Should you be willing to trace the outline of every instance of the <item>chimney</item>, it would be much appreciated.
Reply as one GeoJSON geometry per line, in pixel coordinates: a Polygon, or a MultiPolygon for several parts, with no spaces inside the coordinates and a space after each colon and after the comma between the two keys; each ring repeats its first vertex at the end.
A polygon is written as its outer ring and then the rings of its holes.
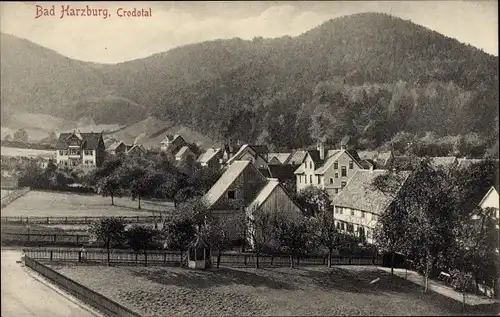
{"type": "Polygon", "coordinates": [[[372,173],[374,168],[373,165],[374,164],[370,164],[369,170],[371,174],[372,173]]]}
{"type": "Polygon", "coordinates": [[[321,142],[320,141],[317,145],[317,149],[319,153],[320,159],[323,160],[324,160],[325,156],[325,151],[324,144],[321,142]]]}
{"type": "Polygon", "coordinates": [[[345,144],[341,144],[340,148],[342,149],[340,150],[346,150],[346,148],[345,144]]]}

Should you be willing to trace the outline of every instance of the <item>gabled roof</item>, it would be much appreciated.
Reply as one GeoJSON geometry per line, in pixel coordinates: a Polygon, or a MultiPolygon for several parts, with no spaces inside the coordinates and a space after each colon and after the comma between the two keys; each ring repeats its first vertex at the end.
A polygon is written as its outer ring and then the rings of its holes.
{"type": "Polygon", "coordinates": [[[320,157],[320,152],[317,150],[308,150],[307,152],[315,164],[322,163],[323,161],[320,157]]]}
{"type": "Polygon", "coordinates": [[[136,144],[131,147],[131,148],[127,150],[127,153],[129,153],[133,151],[138,151],[136,150],[144,152],[145,150],[145,149],[142,145],[138,144],[136,144]]]}
{"type": "Polygon", "coordinates": [[[493,192],[497,192],[497,196],[498,194],[498,185],[494,186],[491,186],[489,190],[485,193],[478,205],[482,205],[486,198],[493,192]]]}
{"type": "Polygon", "coordinates": [[[454,157],[432,157],[430,158],[431,162],[431,165],[434,167],[438,167],[447,166],[447,167],[451,166],[456,163],[457,163],[457,158],[453,156],[454,157]]]}
{"type": "Polygon", "coordinates": [[[225,171],[222,175],[206,194],[204,198],[209,207],[213,206],[221,197],[238,177],[252,162],[246,161],[234,161],[225,171]]]}
{"type": "Polygon", "coordinates": [[[269,163],[274,158],[281,164],[286,164],[290,157],[291,157],[292,153],[269,153],[268,156],[269,163]]]}
{"type": "Polygon", "coordinates": [[[107,150],[110,151],[115,151],[121,144],[126,145],[121,141],[117,141],[108,146],[107,150]]]}
{"type": "Polygon", "coordinates": [[[207,163],[218,154],[221,153],[221,148],[210,148],[208,149],[196,160],[200,163],[207,163]]]}
{"type": "Polygon", "coordinates": [[[280,182],[284,182],[288,180],[295,180],[295,174],[294,176],[295,167],[290,165],[269,165],[268,168],[259,169],[260,172],[265,176],[271,178],[275,178],[279,180],[280,182]]]}
{"type": "Polygon", "coordinates": [[[258,154],[263,155],[267,155],[269,152],[268,146],[266,145],[250,145],[258,154]]]}
{"type": "Polygon", "coordinates": [[[344,154],[344,150],[340,150],[342,151],[332,151],[332,156],[328,157],[324,164],[315,170],[315,174],[317,174],[321,175],[325,173],[341,155],[343,152],[344,154]]]}
{"type": "MultiPolygon", "coordinates": [[[[372,185],[374,179],[378,176],[386,174],[388,170],[375,170],[371,171],[367,170],[358,170],[340,193],[333,200],[332,205],[340,207],[344,207],[381,214],[386,209],[393,200],[397,192],[391,193],[382,192],[375,189],[372,185]]],[[[408,172],[402,172],[403,181],[406,181],[410,173],[408,172]]]]}
{"type": "Polygon", "coordinates": [[[259,208],[279,185],[279,181],[276,179],[268,179],[267,183],[257,195],[255,198],[248,206],[249,209],[255,208],[259,208]]]}
{"type": "Polygon", "coordinates": [[[467,168],[471,166],[472,164],[476,164],[479,163],[483,161],[482,159],[472,159],[462,158],[458,158],[458,167],[461,168],[467,168]]]}
{"type": "Polygon", "coordinates": [[[160,142],[162,143],[161,144],[171,143],[178,139],[179,138],[184,139],[178,134],[174,135],[166,135],[164,140],[160,142]]]}
{"type": "Polygon", "coordinates": [[[320,175],[324,174],[334,163],[341,155],[345,153],[351,158],[354,163],[358,165],[358,167],[362,167],[359,163],[356,158],[355,158],[346,150],[334,150],[330,153],[334,154],[330,157],[328,157],[324,164],[322,166],[315,170],[315,174],[320,175]]]}
{"type": "Polygon", "coordinates": [[[247,150],[252,149],[256,154],[256,155],[261,157],[262,159],[262,160],[266,161],[264,157],[257,152],[251,145],[247,144],[246,144],[242,146],[235,155],[228,159],[227,163],[230,164],[234,161],[241,159],[241,157],[247,150]]]}
{"type": "Polygon", "coordinates": [[[61,133],[57,142],[56,147],[57,150],[63,150],[68,148],[68,139],[74,135],[78,138],[83,141],[83,150],[95,150],[98,148],[100,140],[102,139],[102,133],[81,133],[73,132],[71,133],[61,133]]]}
{"type": "Polygon", "coordinates": [[[307,154],[307,151],[303,150],[298,150],[294,152],[293,152],[287,163],[287,164],[292,165],[301,165],[304,160],[307,154]]]}
{"type": "Polygon", "coordinates": [[[187,146],[182,146],[180,150],[176,153],[175,157],[180,157],[184,155],[184,154],[188,154],[188,152],[191,152],[192,153],[189,147],[187,146]]]}

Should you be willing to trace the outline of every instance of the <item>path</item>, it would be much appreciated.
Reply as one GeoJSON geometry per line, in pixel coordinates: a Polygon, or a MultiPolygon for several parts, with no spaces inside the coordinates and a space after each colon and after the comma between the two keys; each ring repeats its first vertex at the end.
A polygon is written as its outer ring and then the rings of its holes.
{"type": "MultiPolygon", "coordinates": [[[[456,291],[452,288],[442,284],[436,281],[428,279],[428,286],[429,290],[433,291],[447,297],[461,302],[463,301],[463,297],[462,293],[456,291]]],[[[406,275],[406,270],[404,269],[394,268],[394,274],[404,279],[406,279],[420,286],[424,286],[424,282],[423,277],[416,272],[408,270],[406,275]]],[[[466,304],[471,306],[482,305],[488,305],[498,303],[500,303],[500,301],[482,296],[480,296],[473,294],[466,294],[466,304]]],[[[380,267],[378,268],[389,273],[390,273],[391,269],[387,267],[380,267]]]]}
{"type": "Polygon", "coordinates": [[[21,252],[12,250],[1,250],[1,317],[94,317],[99,315],[94,314],[78,305],[67,297],[62,295],[44,283],[39,281],[32,276],[18,263],[15,263],[21,259],[21,252]]]}

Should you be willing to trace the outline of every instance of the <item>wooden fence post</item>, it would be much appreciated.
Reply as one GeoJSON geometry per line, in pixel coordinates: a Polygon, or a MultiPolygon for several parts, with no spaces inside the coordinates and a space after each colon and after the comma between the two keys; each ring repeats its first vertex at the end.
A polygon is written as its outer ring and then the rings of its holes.
{"type": "Polygon", "coordinates": [[[48,225],[49,223],[49,217],[47,217],[46,222],[48,225]]]}
{"type": "Polygon", "coordinates": [[[167,253],[165,252],[164,251],[163,258],[164,264],[166,264],[167,253]]]}
{"type": "Polygon", "coordinates": [[[50,261],[53,261],[53,251],[50,251],[50,261]]]}
{"type": "MultiPolygon", "coordinates": [[[[56,242],[57,238],[57,234],[54,234],[54,242],[56,242]]],[[[52,252],[52,251],[51,250],[51,252],[52,252]]]]}
{"type": "Polygon", "coordinates": [[[247,265],[247,255],[244,255],[244,264],[247,265]]]}
{"type": "Polygon", "coordinates": [[[76,242],[78,245],[79,241],[79,236],[77,233],[76,238],[76,242]]]}

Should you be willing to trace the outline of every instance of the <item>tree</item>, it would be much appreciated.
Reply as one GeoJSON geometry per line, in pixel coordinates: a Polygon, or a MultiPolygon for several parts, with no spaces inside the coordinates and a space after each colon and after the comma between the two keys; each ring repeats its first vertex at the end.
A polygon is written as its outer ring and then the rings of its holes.
{"type": "Polygon", "coordinates": [[[156,230],[148,227],[134,225],[130,228],[125,231],[125,236],[127,243],[136,253],[136,262],[137,260],[137,256],[140,251],[143,251],[145,258],[144,266],[147,266],[147,251],[155,246],[154,240],[157,234],[156,230]]]}
{"type": "Polygon", "coordinates": [[[110,250],[114,245],[118,245],[122,243],[124,238],[124,229],[125,227],[123,222],[121,219],[113,217],[108,217],[94,222],[90,224],[88,228],[88,232],[92,240],[95,240],[104,244],[107,251],[107,260],[108,266],[110,263],[110,250]]]}
{"type": "Polygon", "coordinates": [[[495,208],[489,208],[483,209],[477,206],[469,215],[462,217],[455,227],[454,231],[456,238],[456,250],[454,267],[465,273],[470,273],[475,282],[476,292],[480,281],[486,281],[491,286],[495,286],[498,277],[497,268],[499,260],[496,251],[498,247],[498,229],[496,228],[497,222],[495,219],[495,208]]]}
{"type": "Polygon", "coordinates": [[[115,174],[113,172],[113,174],[106,176],[102,178],[98,181],[97,186],[101,194],[105,197],[109,195],[111,198],[111,205],[114,205],[114,198],[115,196],[120,194],[121,185],[119,177],[115,174]]]}
{"type": "Polygon", "coordinates": [[[463,302],[462,311],[465,310],[466,304],[466,294],[468,287],[469,284],[472,278],[472,276],[470,273],[461,271],[457,269],[455,269],[450,272],[450,275],[452,279],[452,286],[457,290],[461,292],[462,292],[463,298],[463,302]]]}
{"type": "Polygon", "coordinates": [[[313,217],[318,214],[325,212],[329,212],[331,209],[331,201],[328,193],[325,189],[321,189],[313,186],[308,186],[302,190],[297,194],[296,201],[302,208],[306,212],[306,216],[311,216],[313,217]]]}
{"type": "Polygon", "coordinates": [[[195,238],[197,233],[195,224],[193,220],[189,215],[185,215],[181,213],[175,215],[170,219],[163,224],[162,234],[165,240],[165,244],[168,248],[172,249],[176,249],[181,251],[181,260],[183,257],[183,255],[195,238]]]}
{"type": "Polygon", "coordinates": [[[212,217],[207,220],[200,233],[200,236],[209,244],[210,248],[217,250],[217,260],[216,267],[219,268],[221,256],[221,252],[231,247],[232,243],[231,238],[231,233],[230,229],[234,224],[234,218],[227,216],[221,216],[219,217],[212,217]]]}
{"type": "Polygon", "coordinates": [[[315,230],[314,230],[318,244],[328,249],[328,267],[330,268],[332,265],[332,254],[334,249],[339,248],[340,244],[340,233],[335,226],[334,218],[332,212],[322,212],[317,215],[315,222],[315,230]]]}
{"type": "Polygon", "coordinates": [[[278,223],[275,233],[280,246],[283,251],[290,254],[290,264],[293,269],[294,265],[294,257],[298,257],[301,253],[305,251],[312,240],[311,232],[305,218],[298,220],[285,220],[278,223]]]}
{"type": "Polygon", "coordinates": [[[248,228],[247,233],[252,247],[255,253],[256,258],[255,267],[259,269],[259,257],[262,252],[269,243],[273,237],[274,232],[280,220],[276,213],[267,212],[254,206],[246,210],[246,217],[244,218],[248,228]]]}

